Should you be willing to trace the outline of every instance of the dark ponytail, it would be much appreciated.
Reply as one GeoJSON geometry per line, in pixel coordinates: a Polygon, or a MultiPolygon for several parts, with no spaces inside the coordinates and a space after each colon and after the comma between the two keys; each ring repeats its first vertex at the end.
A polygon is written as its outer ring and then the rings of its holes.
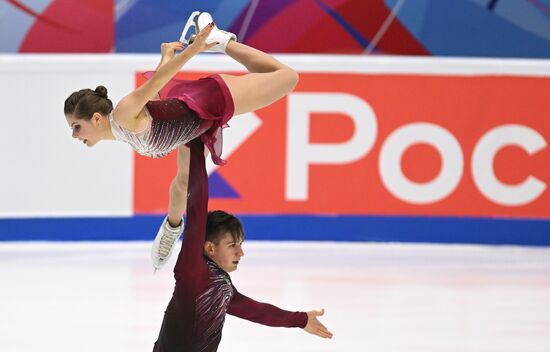
{"type": "Polygon", "coordinates": [[[65,100],[64,109],[65,115],[73,114],[75,118],[90,120],[96,111],[105,116],[109,115],[113,109],[113,105],[107,94],[107,88],[101,85],[93,91],[90,89],[84,89],[74,92],[65,100]]]}

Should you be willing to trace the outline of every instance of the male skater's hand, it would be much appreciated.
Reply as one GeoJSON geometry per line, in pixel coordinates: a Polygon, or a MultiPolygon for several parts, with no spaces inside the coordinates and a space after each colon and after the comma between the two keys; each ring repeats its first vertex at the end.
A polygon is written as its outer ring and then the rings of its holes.
{"type": "Polygon", "coordinates": [[[308,321],[304,329],[307,332],[319,336],[323,338],[332,338],[333,334],[317,319],[318,316],[322,316],[324,313],[324,308],[319,311],[311,311],[307,312],[308,321]]]}

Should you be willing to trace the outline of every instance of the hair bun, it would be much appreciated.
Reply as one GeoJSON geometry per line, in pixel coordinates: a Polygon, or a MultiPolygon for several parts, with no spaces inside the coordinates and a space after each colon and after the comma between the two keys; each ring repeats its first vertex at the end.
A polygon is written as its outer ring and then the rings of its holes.
{"type": "Polygon", "coordinates": [[[101,85],[96,87],[95,92],[97,94],[101,97],[103,98],[107,98],[107,88],[101,85]]]}

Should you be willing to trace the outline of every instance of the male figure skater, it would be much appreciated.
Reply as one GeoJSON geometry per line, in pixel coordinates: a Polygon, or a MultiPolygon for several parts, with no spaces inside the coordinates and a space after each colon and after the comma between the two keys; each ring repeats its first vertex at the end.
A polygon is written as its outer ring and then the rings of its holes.
{"type": "Polygon", "coordinates": [[[258,302],[239,293],[233,284],[228,273],[236,270],[243,253],[242,246],[244,235],[240,221],[235,217],[223,211],[208,212],[208,181],[205,166],[204,146],[199,137],[190,142],[189,179],[187,221],[184,232],[183,244],[174,269],[176,282],[173,296],[167,307],[158,339],[154,347],[154,352],[210,352],[217,351],[226,313],[261,324],[276,327],[299,327],[310,333],[325,338],[331,338],[332,334],[316,317],[323,315],[324,311],[296,312],[286,311],[269,304],[258,302]]]}

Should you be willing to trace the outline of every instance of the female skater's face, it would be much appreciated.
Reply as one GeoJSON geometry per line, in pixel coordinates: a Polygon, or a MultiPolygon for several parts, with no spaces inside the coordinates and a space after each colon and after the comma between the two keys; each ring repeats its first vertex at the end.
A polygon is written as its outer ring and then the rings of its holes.
{"type": "Polygon", "coordinates": [[[213,242],[207,241],[205,243],[205,251],[208,257],[214,261],[220,268],[227,272],[232,272],[236,270],[240,260],[244,255],[242,247],[243,240],[236,242],[230,232],[227,232],[216,246],[213,242]]]}
{"type": "Polygon", "coordinates": [[[100,129],[98,128],[97,121],[94,120],[93,116],[91,120],[82,119],[78,119],[71,115],[67,115],[66,118],[67,122],[72,130],[72,137],[78,139],[82,142],[89,147],[94,146],[100,139],[100,129]]]}

